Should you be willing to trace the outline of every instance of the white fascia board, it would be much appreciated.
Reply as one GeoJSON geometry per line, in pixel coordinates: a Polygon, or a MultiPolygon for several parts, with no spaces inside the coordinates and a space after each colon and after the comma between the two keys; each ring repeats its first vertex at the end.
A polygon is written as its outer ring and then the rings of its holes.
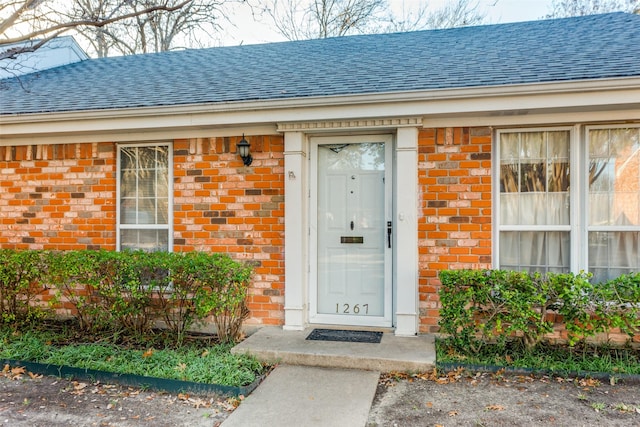
{"type": "Polygon", "coordinates": [[[328,97],[285,99],[278,100],[105,110],[57,113],[43,113],[0,116],[0,144],[6,144],[27,137],[39,136],[38,141],[46,144],[42,137],[101,134],[111,140],[117,140],[148,132],[162,132],[165,136],[190,130],[199,135],[206,136],[216,129],[223,134],[225,129],[233,129],[236,134],[238,128],[273,126],[277,123],[321,120],[381,118],[423,115],[427,124],[430,117],[442,121],[459,119],[459,125],[472,122],[487,125],[501,121],[500,117],[542,114],[546,112],[565,113],[589,111],[604,112],[611,110],[636,110],[640,107],[640,78],[630,78],[456,89],[328,97]]]}
{"type": "Polygon", "coordinates": [[[158,141],[180,139],[224,137],[244,135],[248,137],[254,135],[280,135],[275,125],[264,125],[260,126],[249,125],[237,127],[209,128],[170,128],[138,130],[107,131],[103,130],[97,131],[53,133],[45,134],[29,134],[17,136],[3,136],[0,132],[0,146],[6,145],[10,146],[52,144],[86,143],[109,142],[127,142],[158,141]]]}

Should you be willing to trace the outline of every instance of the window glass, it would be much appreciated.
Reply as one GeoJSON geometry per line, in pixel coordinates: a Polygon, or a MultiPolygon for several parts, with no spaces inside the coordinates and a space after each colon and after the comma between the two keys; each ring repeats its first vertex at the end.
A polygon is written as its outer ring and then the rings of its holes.
{"type": "Polygon", "coordinates": [[[569,250],[569,231],[552,231],[526,230],[527,227],[552,226],[568,226],[570,222],[570,205],[569,190],[570,186],[569,159],[570,132],[562,131],[505,132],[500,134],[499,144],[500,150],[500,226],[517,226],[521,231],[505,230],[500,232],[500,268],[535,271],[568,271],[570,263],[569,250]]]}
{"type": "Polygon", "coordinates": [[[588,203],[589,208],[588,217],[589,228],[588,247],[589,271],[593,273],[597,281],[607,280],[629,272],[638,271],[640,264],[638,257],[638,242],[640,231],[640,128],[614,128],[610,129],[589,129],[588,182],[589,186],[588,203]]]}
{"type": "Polygon", "coordinates": [[[169,216],[169,149],[167,145],[150,145],[146,146],[119,146],[119,183],[120,249],[168,250],[169,216]]]}

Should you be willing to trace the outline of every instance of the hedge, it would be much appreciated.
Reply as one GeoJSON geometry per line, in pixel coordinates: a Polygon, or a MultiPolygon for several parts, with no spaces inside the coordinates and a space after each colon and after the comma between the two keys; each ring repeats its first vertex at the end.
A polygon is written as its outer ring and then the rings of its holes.
{"type": "Polygon", "coordinates": [[[444,270],[439,273],[441,285],[439,292],[441,306],[439,324],[442,332],[449,335],[453,344],[460,350],[476,352],[487,343],[504,344],[507,340],[520,339],[529,348],[536,346],[546,334],[553,331],[555,319],[561,319],[567,331],[569,344],[574,345],[578,342],[601,332],[608,332],[616,328],[632,337],[640,331],[640,273],[625,275],[603,283],[590,283],[591,275],[586,273],[574,274],[546,274],[496,270],[444,270]]]}
{"type": "Polygon", "coordinates": [[[243,320],[247,317],[246,296],[252,272],[251,267],[224,254],[198,252],[178,253],[134,251],[23,251],[4,249],[0,251],[0,311],[2,322],[24,321],[37,315],[43,315],[45,310],[34,303],[39,293],[53,287],[55,296],[50,303],[51,307],[59,307],[63,301],[71,304],[81,330],[95,332],[107,331],[139,336],[149,332],[156,319],[162,319],[180,343],[193,323],[202,323],[211,316],[216,326],[220,342],[239,340],[243,320]]]}

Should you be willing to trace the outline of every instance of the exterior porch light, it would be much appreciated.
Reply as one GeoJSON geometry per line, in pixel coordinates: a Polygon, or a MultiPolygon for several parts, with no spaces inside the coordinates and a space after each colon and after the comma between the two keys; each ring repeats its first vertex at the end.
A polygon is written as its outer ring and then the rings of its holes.
{"type": "Polygon", "coordinates": [[[237,143],[237,153],[242,159],[245,166],[251,165],[253,159],[250,153],[250,144],[245,138],[243,133],[242,139],[237,143]]]}

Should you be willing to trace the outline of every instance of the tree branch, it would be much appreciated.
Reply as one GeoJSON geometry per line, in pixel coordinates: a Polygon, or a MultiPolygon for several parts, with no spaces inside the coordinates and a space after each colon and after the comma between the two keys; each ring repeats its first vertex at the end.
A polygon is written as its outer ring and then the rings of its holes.
{"type": "MultiPolygon", "coordinates": [[[[102,20],[98,19],[74,20],[67,22],[54,25],[16,37],[4,39],[0,41],[0,46],[25,41],[53,32],[59,35],[68,30],[74,28],[81,26],[88,26],[100,28],[112,23],[134,17],[160,11],[171,12],[180,9],[194,0],[185,0],[173,6],[167,6],[166,4],[155,6],[102,20]]],[[[0,24],[0,34],[3,34],[9,26],[13,25],[18,17],[23,14],[27,6],[38,0],[29,0],[22,6],[9,18],[0,24]]]]}

